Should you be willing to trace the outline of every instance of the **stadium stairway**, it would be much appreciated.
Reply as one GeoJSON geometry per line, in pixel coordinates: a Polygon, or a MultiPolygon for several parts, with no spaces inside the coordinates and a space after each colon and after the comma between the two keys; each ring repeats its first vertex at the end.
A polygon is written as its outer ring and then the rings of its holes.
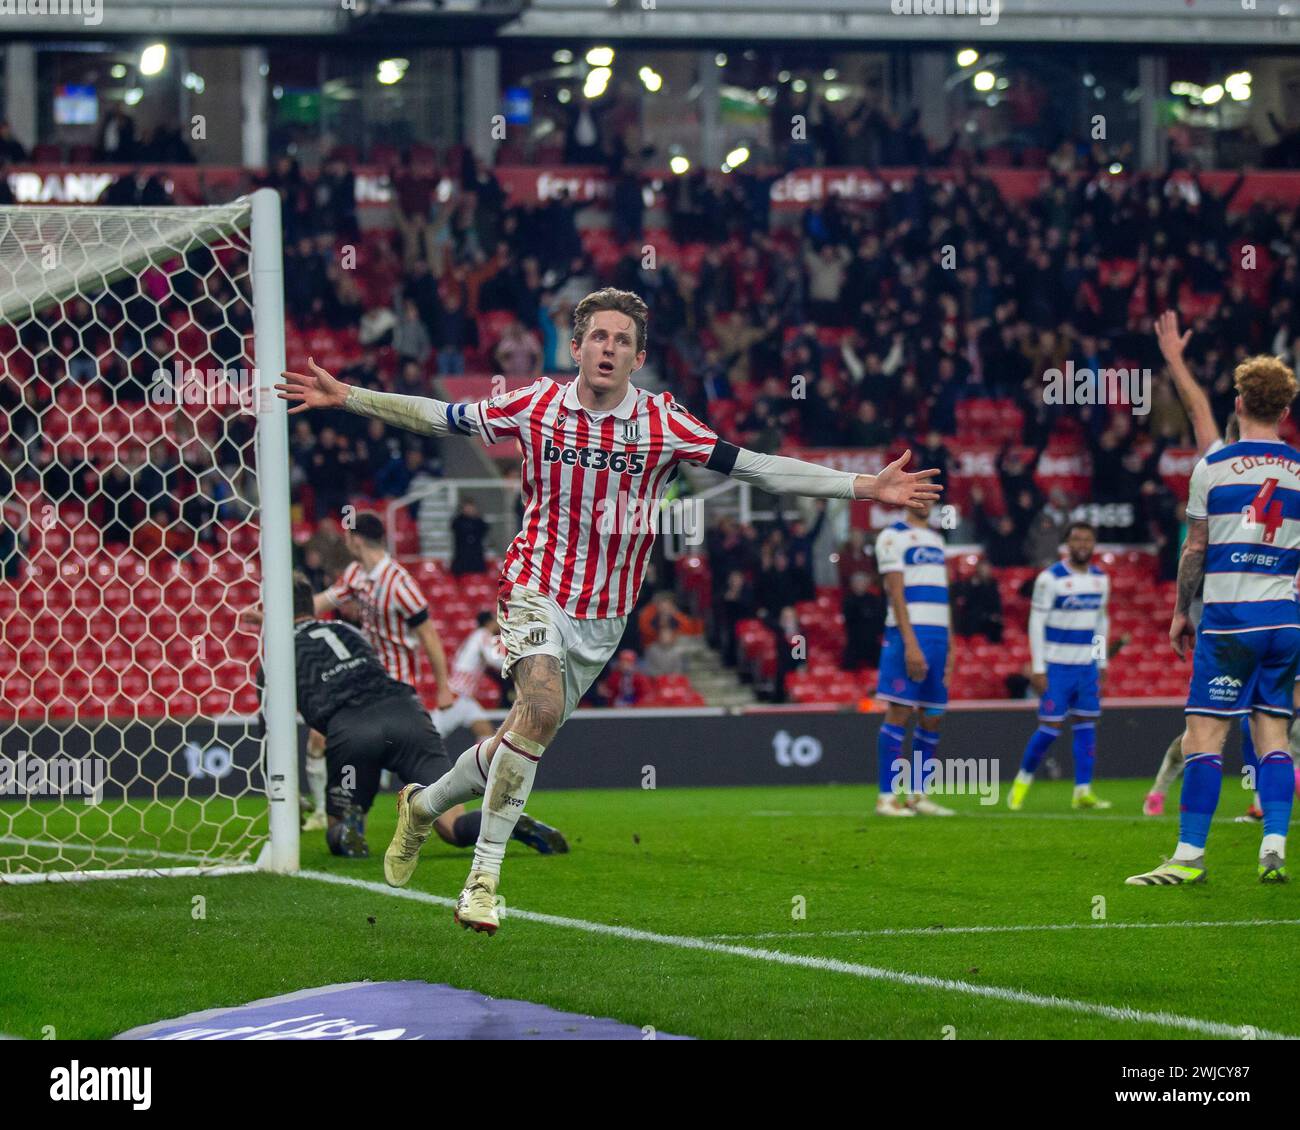
{"type": "Polygon", "coordinates": [[[691,683],[709,706],[735,706],[751,704],[757,701],[752,690],[741,682],[735,670],[725,667],[719,654],[707,645],[703,637],[684,637],[683,641],[689,649],[689,678],[691,683]]]}

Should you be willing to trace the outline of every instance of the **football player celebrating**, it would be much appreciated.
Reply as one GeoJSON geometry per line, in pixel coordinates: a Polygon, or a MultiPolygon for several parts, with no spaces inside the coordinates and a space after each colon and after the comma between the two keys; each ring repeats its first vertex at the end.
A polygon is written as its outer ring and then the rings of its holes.
{"type": "Polygon", "coordinates": [[[867,499],[913,509],[938,498],[937,470],[907,473],[908,452],[874,476],[843,472],[794,459],[756,453],[729,444],[675,402],[669,392],[651,394],[630,384],[631,374],[645,363],[647,306],[636,294],[610,288],[587,295],[575,308],[570,350],[579,375],[567,385],[544,377],[522,389],[476,403],[447,403],[434,399],[376,392],[341,383],[309,359],[309,374],[286,372],[277,388],[295,412],[338,407],[425,434],[477,436],[487,445],[513,440],[520,447],[524,521],[503,562],[497,612],[506,656],[502,674],[513,674],[518,698],[498,732],[462,753],[449,773],[426,789],[408,786],[398,793],[398,829],[385,861],[386,878],[396,886],[408,882],[421,845],[437,815],[479,791],[485,795],[482,830],[454,918],[466,928],[491,933],[499,927],[496,894],[505,848],[548,745],[618,645],[643,580],[655,531],[652,523],[619,521],[617,515],[653,513],[680,464],[691,463],[746,481],[775,494],[867,499]]]}
{"type": "Polygon", "coordinates": [[[1233,719],[1249,713],[1259,763],[1256,781],[1265,823],[1257,873],[1262,882],[1286,881],[1285,844],[1294,794],[1294,770],[1287,747],[1300,645],[1300,610],[1292,590],[1300,555],[1300,453],[1280,440],[1278,428],[1296,394],[1296,375],[1276,358],[1263,356],[1243,360],[1233,373],[1241,439],[1200,459],[1192,473],[1187,507],[1188,531],[1179,565],[1177,599],[1169,639],[1180,659],[1189,640],[1195,644],[1184,741],[1185,774],[1181,800],[1179,838],[1172,858],[1154,870],[1127,878],[1128,885],[1165,886],[1205,881],[1205,844],[1222,785],[1222,746],[1233,719]],[[1191,603],[1203,584],[1203,609],[1199,633],[1190,624],[1191,603]]]}

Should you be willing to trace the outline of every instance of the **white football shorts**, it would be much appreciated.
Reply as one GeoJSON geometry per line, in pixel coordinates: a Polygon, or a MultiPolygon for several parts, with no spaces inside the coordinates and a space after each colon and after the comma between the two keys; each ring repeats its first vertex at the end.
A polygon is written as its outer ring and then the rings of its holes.
{"type": "Polygon", "coordinates": [[[559,659],[564,678],[565,702],[561,723],[566,720],[617,649],[624,633],[627,617],[592,619],[573,618],[548,596],[516,584],[511,586],[507,599],[498,601],[498,620],[502,644],[506,653],[501,673],[506,676],[518,660],[530,655],[545,654],[559,659]]]}
{"type": "Polygon", "coordinates": [[[441,737],[447,738],[460,727],[470,728],[475,722],[489,720],[487,714],[476,699],[468,695],[459,695],[451,706],[445,709],[431,711],[431,717],[441,737]]]}

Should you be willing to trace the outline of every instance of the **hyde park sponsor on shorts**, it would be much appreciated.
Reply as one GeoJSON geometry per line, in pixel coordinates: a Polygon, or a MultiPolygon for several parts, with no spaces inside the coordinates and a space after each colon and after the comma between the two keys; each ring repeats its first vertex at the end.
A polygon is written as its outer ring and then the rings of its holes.
{"type": "Polygon", "coordinates": [[[1238,694],[1243,685],[1242,679],[1226,674],[1222,674],[1209,681],[1209,697],[1216,702],[1235,702],[1238,694]]]}

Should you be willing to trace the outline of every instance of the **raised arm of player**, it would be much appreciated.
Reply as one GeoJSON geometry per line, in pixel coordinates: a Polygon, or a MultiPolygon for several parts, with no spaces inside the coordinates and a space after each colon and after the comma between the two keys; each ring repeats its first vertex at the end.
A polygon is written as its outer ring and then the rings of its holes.
{"type": "Polygon", "coordinates": [[[1184,360],[1184,352],[1191,335],[1190,329],[1180,335],[1177,312],[1171,310],[1160,315],[1155,326],[1157,340],[1182,403],[1192,423],[1198,455],[1202,455],[1221,437],[1219,428],[1214,419],[1208,396],[1196,380],[1184,360]]]}
{"type": "Polygon", "coordinates": [[[374,417],[396,426],[422,434],[449,435],[453,429],[447,411],[450,405],[437,399],[380,392],[341,382],[308,357],[308,374],[286,371],[282,373],[283,381],[275,386],[280,398],[293,403],[288,414],[296,414],[312,409],[340,408],[362,415],[374,417]]]}
{"type": "Polygon", "coordinates": [[[854,474],[789,457],[762,454],[718,440],[704,466],[775,494],[790,494],[802,496],[864,500],[875,499],[886,505],[918,510],[938,500],[943,487],[932,481],[940,472],[936,469],[912,473],[903,470],[911,458],[910,449],[876,475],[854,474]]]}

